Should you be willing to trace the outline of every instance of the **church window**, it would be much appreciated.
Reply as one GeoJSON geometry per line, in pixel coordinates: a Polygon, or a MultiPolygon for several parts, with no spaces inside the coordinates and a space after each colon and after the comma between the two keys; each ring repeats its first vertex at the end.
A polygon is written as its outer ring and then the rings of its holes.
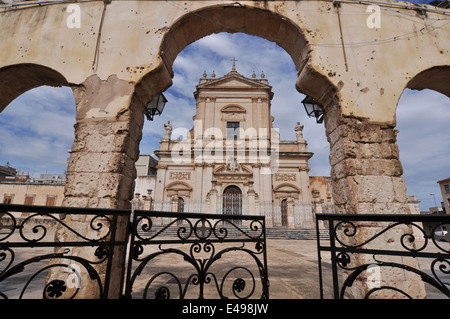
{"type": "Polygon", "coordinates": [[[227,122],[227,126],[226,130],[227,135],[227,139],[238,139],[239,137],[239,133],[240,123],[238,122],[227,122]]]}
{"type": "Polygon", "coordinates": [[[287,208],[287,199],[283,199],[281,202],[281,222],[282,226],[286,226],[288,225],[287,208]]]}

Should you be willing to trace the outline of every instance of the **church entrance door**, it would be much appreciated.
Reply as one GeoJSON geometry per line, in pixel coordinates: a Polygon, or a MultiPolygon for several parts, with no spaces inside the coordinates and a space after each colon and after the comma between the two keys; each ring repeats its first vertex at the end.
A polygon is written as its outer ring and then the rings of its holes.
{"type": "Polygon", "coordinates": [[[287,200],[285,199],[284,198],[281,202],[281,222],[282,226],[286,226],[288,225],[287,210],[287,200]]]}
{"type": "MultiPolygon", "coordinates": [[[[230,215],[242,215],[242,193],[240,189],[236,186],[229,186],[224,190],[223,195],[223,214],[230,215]]],[[[234,223],[239,224],[240,224],[240,220],[234,220],[234,223]]]]}
{"type": "MultiPolygon", "coordinates": [[[[178,197],[177,210],[178,213],[183,213],[184,211],[184,199],[182,197],[178,197]]],[[[182,224],[182,220],[181,219],[177,221],[178,225],[182,224]]]]}

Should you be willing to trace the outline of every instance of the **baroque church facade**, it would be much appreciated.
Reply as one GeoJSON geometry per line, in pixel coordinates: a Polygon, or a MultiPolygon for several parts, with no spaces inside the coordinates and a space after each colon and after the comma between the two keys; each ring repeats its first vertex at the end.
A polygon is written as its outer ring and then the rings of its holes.
{"type": "MultiPolygon", "coordinates": [[[[148,189],[147,201],[151,199],[151,209],[158,211],[195,212],[234,215],[264,215],[267,227],[314,228],[314,213],[322,210],[322,206],[331,202],[330,182],[325,178],[310,178],[308,161],[313,155],[308,148],[302,132],[303,128],[298,122],[294,129],[296,133],[296,140],[289,141],[281,140],[278,131],[273,128],[273,117],[271,113],[272,88],[263,73],[258,79],[254,72],[250,79],[240,74],[233,65],[232,70],[222,77],[216,78],[214,72],[209,79],[205,73],[199,82],[194,93],[196,101],[196,112],[193,126],[185,139],[172,139],[172,127],[170,123],[165,124],[165,136],[160,140],[159,149],[154,153],[158,158],[153,183],[144,185],[137,179],[136,191],[145,194],[144,188],[148,189]],[[311,183],[315,184],[313,190],[311,183]]],[[[138,201],[139,193],[134,201],[138,201]]]]}

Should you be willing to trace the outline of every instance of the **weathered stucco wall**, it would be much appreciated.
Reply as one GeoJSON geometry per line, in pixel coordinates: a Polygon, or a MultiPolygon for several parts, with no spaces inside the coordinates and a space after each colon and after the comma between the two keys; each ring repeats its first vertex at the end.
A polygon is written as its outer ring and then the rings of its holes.
{"type": "MultiPolygon", "coordinates": [[[[80,8],[80,28],[68,28],[68,21],[73,13],[67,10],[68,4],[57,4],[13,10],[7,6],[0,13],[0,24],[4,33],[9,35],[0,44],[0,68],[25,63],[33,63],[48,67],[60,73],[68,83],[79,84],[94,75],[104,82],[114,75],[119,80],[136,83],[163,64],[170,76],[170,65],[176,55],[186,45],[205,35],[217,32],[245,32],[258,35],[277,42],[290,53],[299,72],[298,88],[319,99],[327,92],[326,83],[337,89],[343,114],[365,117],[378,122],[394,121],[397,101],[410,80],[419,73],[432,67],[449,64],[449,54],[448,27],[445,19],[449,16],[431,11],[412,10],[396,5],[404,2],[380,2],[380,28],[368,28],[367,20],[371,14],[367,9],[370,3],[340,3],[339,10],[341,29],[339,24],[337,9],[330,1],[148,1],[112,1],[109,5],[99,1],[78,4],[80,8]],[[161,43],[165,39],[173,44],[165,53],[168,63],[164,64],[160,56],[161,43]],[[180,25],[190,24],[189,32],[170,33],[180,25]],[[264,24],[255,23],[259,16],[266,20],[264,24]],[[298,28],[298,33],[284,32],[290,28],[298,28]],[[345,50],[341,44],[341,31],[345,50]]],[[[124,98],[108,102],[109,116],[114,116],[127,104],[124,98]]],[[[159,91],[170,85],[170,78],[165,75],[163,83],[151,83],[159,91]]],[[[411,5],[413,7],[435,9],[435,7],[411,5]]]]}

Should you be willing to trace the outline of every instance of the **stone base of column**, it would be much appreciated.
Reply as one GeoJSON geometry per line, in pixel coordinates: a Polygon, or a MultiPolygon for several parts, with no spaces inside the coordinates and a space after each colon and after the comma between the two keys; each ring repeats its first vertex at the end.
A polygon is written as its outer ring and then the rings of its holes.
{"type": "MultiPolygon", "coordinates": [[[[336,109],[329,108],[329,112],[325,116],[328,140],[330,144],[330,159],[333,188],[333,197],[338,213],[351,214],[410,214],[406,192],[406,184],[401,176],[403,172],[399,157],[399,151],[396,141],[396,132],[394,125],[386,124],[372,123],[366,120],[352,117],[341,117],[336,109]]],[[[382,274],[382,280],[400,288],[415,298],[425,298],[425,293],[424,285],[419,278],[415,278],[403,270],[396,269],[382,274]]],[[[374,224],[369,226],[354,239],[361,243],[370,238],[377,229],[378,225],[374,224]]],[[[395,249],[398,241],[393,241],[387,232],[381,236],[383,249],[395,249]]],[[[365,295],[370,287],[363,284],[361,290],[350,291],[355,299],[365,295]]],[[[362,264],[375,262],[373,258],[369,257],[359,257],[358,263],[362,264]]],[[[379,298],[387,298],[396,296],[392,292],[384,292],[379,298]]],[[[414,260],[407,260],[408,264],[418,268],[418,263],[414,260]]],[[[404,233],[412,233],[411,229],[406,228],[404,233]]]]}

